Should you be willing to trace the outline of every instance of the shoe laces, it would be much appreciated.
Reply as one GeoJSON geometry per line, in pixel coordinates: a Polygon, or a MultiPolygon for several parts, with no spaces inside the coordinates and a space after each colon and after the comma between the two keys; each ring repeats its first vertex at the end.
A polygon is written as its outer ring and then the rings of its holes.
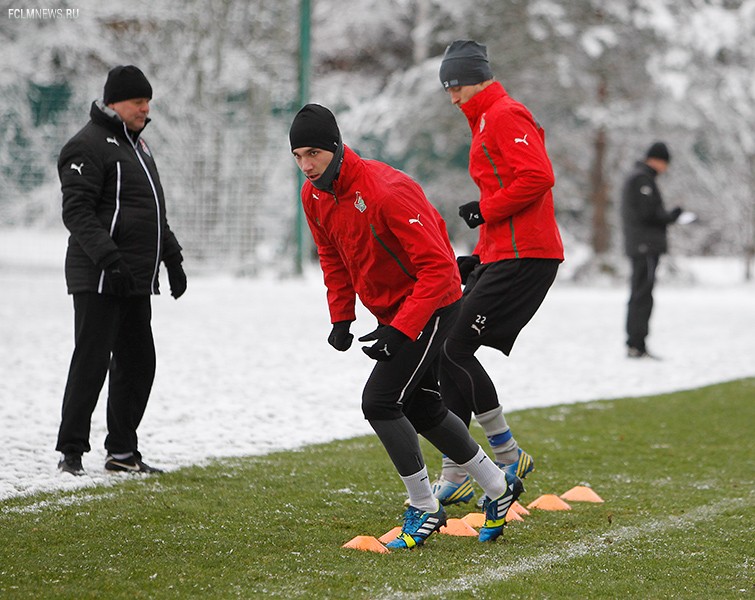
{"type": "Polygon", "coordinates": [[[420,527],[421,523],[421,518],[424,512],[414,507],[410,506],[405,512],[404,517],[404,523],[403,530],[407,532],[414,532],[420,527]]]}

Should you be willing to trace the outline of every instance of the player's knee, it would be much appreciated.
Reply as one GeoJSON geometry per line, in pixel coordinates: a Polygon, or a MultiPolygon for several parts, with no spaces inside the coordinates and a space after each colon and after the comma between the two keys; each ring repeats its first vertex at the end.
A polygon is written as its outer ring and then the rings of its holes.
{"type": "Polygon", "coordinates": [[[367,394],[363,394],[361,407],[365,419],[369,421],[378,420],[391,420],[399,418],[402,414],[401,407],[398,403],[381,401],[373,395],[367,394]]]}
{"type": "Polygon", "coordinates": [[[445,418],[448,413],[447,407],[440,403],[422,406],[421,410],[417,407],[410,405],[405,414],[417,432],[420,433],[437,427],[445,418]]]}

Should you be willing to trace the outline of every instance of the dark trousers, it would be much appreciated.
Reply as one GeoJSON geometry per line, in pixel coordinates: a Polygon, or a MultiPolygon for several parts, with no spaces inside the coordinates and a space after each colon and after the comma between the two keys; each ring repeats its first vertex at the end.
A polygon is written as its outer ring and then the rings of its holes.
{"type": "Polygon", "coordinates": [[[439,353],[445,339],[457,317],[460,301],[435,312],[415,342],[405,344],[391,361],[377,363],[364,388],[362,402],[363,413],[378,436],[400,475],[405,477],[416,473],[423,468],[424,462],[417,434],[422,434],[440,451],[462,464],[472,459],[479,448],[464,425],[442,402],[439,383],[439,353]]]}
{"type": "Polygon", "coordinates": [[[483,366],[474,355],[481,346],[496,348],[508,356],[519,333],[532,318],[541,305],[555,279],[560,261],[553,259],[517,259],[498,261],[477,266],[467,280],[459,316],[442,350],[441,389],[444,401],[450,410],[469,426],[472,413],[482,414],[499,407],[499,400],[493,383],[483,366]]]}
{"type": "Polygon", "coordinates": [[[391,361],[377,362],[365,386],[362,396],[362,409],[366,420],[394,420],[406,416],[418,433],[436,426],[445,416],[448,411],[442,401],[439,386],[439,355],[442,345],[455,321],[460,305],[458,301],[435,312],[415,342],[405,344],[391,361]]]}
{"type": "Polygon", "coordinates": [[[56,449],[66,454],[80,454],[91,450],[89,440],[92,415],[106,376],[109,371],[109,384],[107,406],[107,420],[108,434],[105,441],[105,449],[110,453],[137,452],[138,444],[136,430],[144,414],[154,378],[156,363],[155,349],[151,327],[151,296],[123,298],[93,293],[73,294],[75,329],[75,344],[63,400],[62,415],[56,449]]]}
{"type": "Polygon", "coordinates": [[[655,275],[659,260],[659,256],[655,254],[644,254],[630,257],[632,269],[631,280],[631,290],[628,305],[626,326],[627,338],[627,346],[646,352],[645,340],[649,332],[649,322],[653,306],[653,298],[652,294],[655,282],[655,275]]]}

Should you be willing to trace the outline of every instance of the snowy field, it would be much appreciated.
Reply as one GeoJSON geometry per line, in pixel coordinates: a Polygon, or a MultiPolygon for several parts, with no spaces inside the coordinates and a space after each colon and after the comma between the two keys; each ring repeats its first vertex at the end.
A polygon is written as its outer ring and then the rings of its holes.
{"type": "MultiPolygon", "coordinates": [[[[178,302],[166,293],[153,301],[158,367],[153,394],[140,430],[140,448],[148,462],[169,469],[203,462],[210,458],[252,455],[372,432],[360,412],[360,391],[373,363],[354,345],[348,353],[334,352],[325,340],[330,330],[320,272],[314,268],[302,279],[240,279],[225,275],[194,275],[188,263],[189,290],[178,302]]],[[[663,361],[635,361],[625,358],[623,327],[627,289],[623,286],[579,286],[558,280],[542,308],[522,334],[510,359],[492,350],[479,354],[497,384],[505,410],[668,392],[755,375],[755,285],[742,283],[742,265],[734,261],[677,258],[677,263],[697,275],[697,285],[674,286],[658,283],[649,346],[663,361]]],[[[0,434],[7,466],[0,473],[0,500],[43,491],[67,490],[122,480],[104,472],[105,396],[101,398],[92,420],[92,452],[83,457],[88,477],[59,476],[54,448],[73,335],[73,305],[65,290],[62,264],[65,251],[65,234],[0,231],[0,434]]],[[[362,311],[352,330],[357,336],[374,329],[373,319],[362,311]]]]}

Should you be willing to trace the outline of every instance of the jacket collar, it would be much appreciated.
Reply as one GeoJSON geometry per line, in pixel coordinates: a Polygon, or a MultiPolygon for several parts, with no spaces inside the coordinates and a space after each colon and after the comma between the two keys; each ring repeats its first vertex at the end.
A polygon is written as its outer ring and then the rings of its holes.
{"type": "MultiPolygon", "coordinates": [[[[128,130],[118,114],[110,108],[105,105],[103,101],[100,99],[93,102],[90,109],[90,117],[94,123],[105,127],[116,134],[126,136],[135,144],[144,129],[139,132],[132,132],[128,130]]],[[[148,117],[145,126],[151,121],[148,117]]]]}
{"type": "Polygon", "coordinates": [[[647,174],[654,178],[658,175],[658,172],[645,162],[643,161],[637,161],[636,166],[639,169],[643,171],[647,174]]]}
{"type": "Polygon", "coordinates": [[[499,99],[508,95],[500,82],[494,81],[493,83],[475,95],[469,100],[461,106],[461,110],[466,116],[472,129],[474,129],[481,116],[499,99]]]}
{"type": "Polygon", "coordinates": [[[346,192],[357,179],[359,179],[364,168],[363,159],[352,150],[349,146],[344,145],[344,156],[339,177],[334,183],[333,188],[336,196],[346,192]]]}

